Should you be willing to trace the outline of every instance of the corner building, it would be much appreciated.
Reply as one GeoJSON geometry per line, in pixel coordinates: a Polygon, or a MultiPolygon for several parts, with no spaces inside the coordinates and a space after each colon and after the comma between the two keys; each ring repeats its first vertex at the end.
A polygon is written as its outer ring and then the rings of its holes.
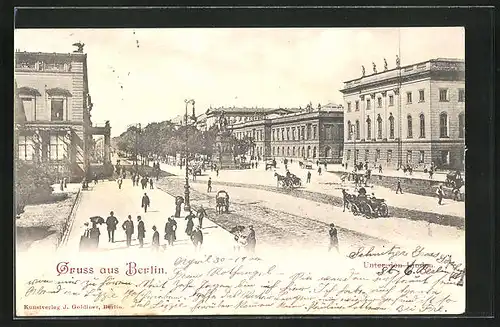
{"type": "Polygon", "coordinates": [[[463,60],[451,59],[433,59],[428,61],[384,71],[345,82],[342,92],[344,96],[344,147],[343,162],[347,162],[351,168],[354,163],[365,162],[389,168],[396,168],[408,164],[412,165],[415,169],[420,170],[434,162],[439,169],[464,169],[465,131],[465,64],[463,60]]]}
{"type": "Polygon", "coordinates": [[[87,62],[87,55],[81,52],[67,53],[15,52],[15,78],[17,86],[17,93],[24,108],[26,120],[18,133],[16,159],[36,163],[47,163],[60,173],[60,177],[68,177],[72,180],[81,179],[89,170],[92,145],[92,135],[104,135],[106,146],[106,157],[109,158],[110,130],[109,123],[102,127],[93,126],[91,120],[92,103],[88,87],[87,62]]]}

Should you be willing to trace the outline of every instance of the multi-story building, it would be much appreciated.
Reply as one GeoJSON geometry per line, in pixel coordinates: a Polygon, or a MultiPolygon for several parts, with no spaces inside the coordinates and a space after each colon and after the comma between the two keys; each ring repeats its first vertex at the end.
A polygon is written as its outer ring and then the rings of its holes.
{"type": "Polygon", "coordinates": [[[199,122],[204,128],[208,129],[217,124],[219,118],[222,112],[227,119],[229,125],[245,122],[260,120],[270,115],[282,115],[300,111],[300,109],[294,108],[261,108],[255,107],[251,108],[243,107],[221,107],[217,108],[210,108],[206,111],[204,116],[200,116],[199,122]]]}
{"type": "Polygon", "coordinates": [[[89,154],[92,143],[92,135],[104,135],[107,151],[109,151],[110,133],[109,123],[100,127],[92,126],[91,117],[92,104],[88,86],[87,73],[87,55],[81,49],[73,53],[51,53],[15,52],[15,78],[18,88],[18,93],[23,105],[26,121],[19,133],[17,159],[33,162],[45,162],[57,168],[62,175],[75,179],[83,177],[85,173],[89,172],[89,154]]]}
{"type": "Polygon", "coordinates": [[[429,167],[432,162],[439,167],[445,169],[464,169],[465,105],[465,64],[463,60],[451,59],[434,59],[428,61],[387,70],[347,81],[341,91],[344,96],[344,161],[349,163],[360,162],[395,168],[409,164],[418,169],[429,167]]]}
{"type": "Polygon", "coordinates": [[[239,140],[248,137],[253,140],[254,146],[247,155],[265,158],[291,158],[322,159],[332,163],[340,162],[342,158],[343,142],[343,107],[330,104],[323,107],[319,106],[316,110],[309,106],[303,110],[282,115],[269,115],[261,119],[234,123],[231,127],[233,133],[239,140]]]}

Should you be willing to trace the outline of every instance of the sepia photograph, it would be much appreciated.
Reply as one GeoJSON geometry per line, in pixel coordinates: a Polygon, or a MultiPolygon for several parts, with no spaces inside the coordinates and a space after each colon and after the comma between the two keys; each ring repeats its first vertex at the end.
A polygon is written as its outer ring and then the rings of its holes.
{"type": "Polygon", "coordinates": [[[465,154],[465,28],[448,27],[342,28],[201,28],[18,29],[14,30],[14,83],[15,309],[17,317],[90,316],[350,315],[444,315],[465,313],[465,154]]]}

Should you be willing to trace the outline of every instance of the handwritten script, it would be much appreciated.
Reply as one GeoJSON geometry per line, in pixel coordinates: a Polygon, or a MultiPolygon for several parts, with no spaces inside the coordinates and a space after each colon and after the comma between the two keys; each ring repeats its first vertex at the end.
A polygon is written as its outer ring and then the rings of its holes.
{"type": "Polygon", "coordinates": [[[450,256],[442,253],[428,252],[421,246],[406,252],[396,248],[360,248],[348,254],[347,258],[336,261],[325,260],[320,271],[313,269],[307,270],[298,262],[295,269],[282,269],[277,265],[258,258],[242,257],[217,257],[206,255],[198,259],[179,257],[163,266],[159,264],[145,266],[135,262],[126,262],[116,267],[72,267],[71,261],[62,261],[57,264],[51,276],[23,281],[17,289],[18,296],[17,307],[19,315],[113,315],[136,314],[169,315],[238,314],[416,314],[442,314],[463,312],[465,269],[450,256]]]}

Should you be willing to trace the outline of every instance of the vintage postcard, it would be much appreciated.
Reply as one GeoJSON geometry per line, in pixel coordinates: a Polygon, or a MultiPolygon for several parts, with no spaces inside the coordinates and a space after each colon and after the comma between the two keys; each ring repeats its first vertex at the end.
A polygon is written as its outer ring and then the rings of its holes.
{"type": "Polygon", "coordinates": [[[465,46],[464,28],[206,28],[140,29],[15,29],[15,287],[16,317],[157,315],[161,316],[238,315],[435,315],[458,314],[465,312],[465,85],[465,46]]]}

